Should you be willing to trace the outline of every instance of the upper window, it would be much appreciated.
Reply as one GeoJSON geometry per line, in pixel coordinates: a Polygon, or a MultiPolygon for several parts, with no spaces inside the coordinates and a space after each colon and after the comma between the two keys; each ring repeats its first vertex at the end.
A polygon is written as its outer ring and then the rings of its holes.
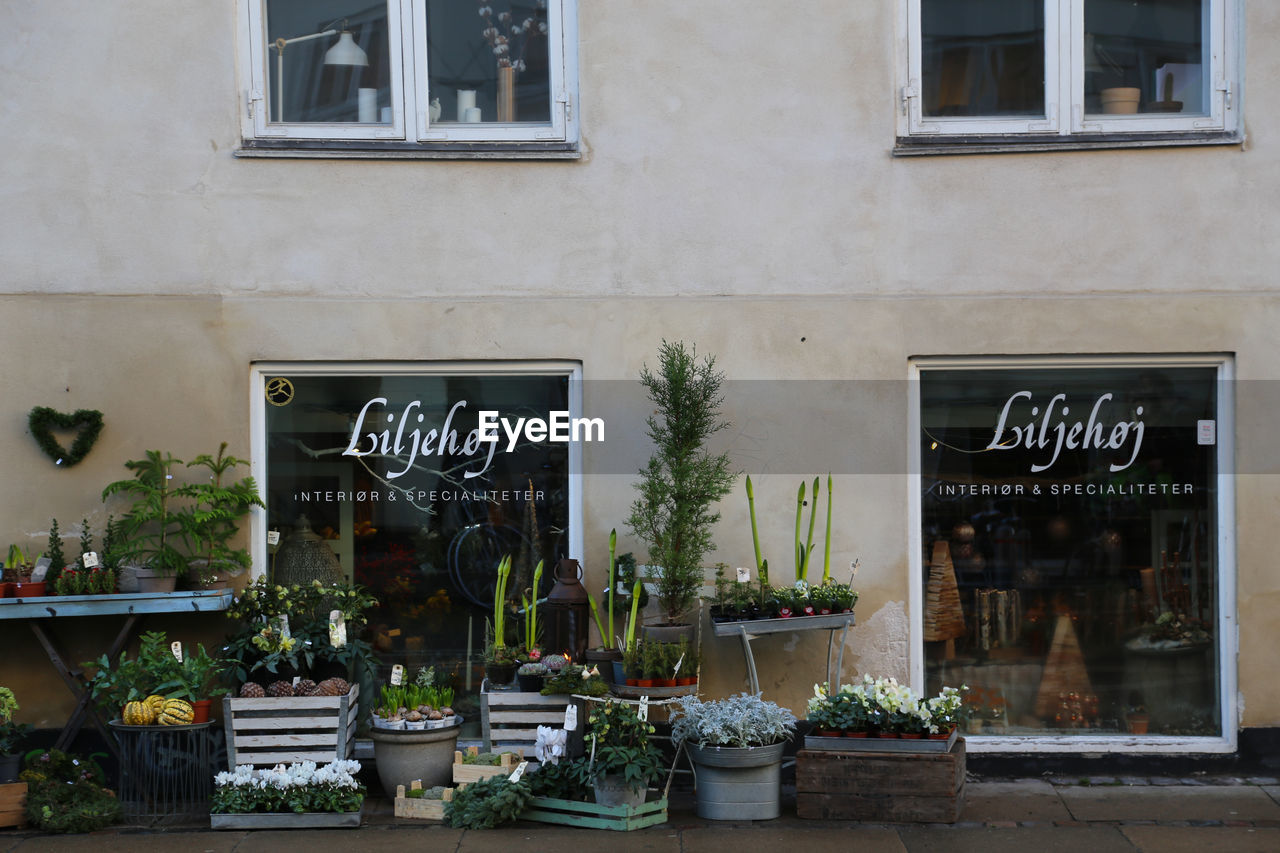
{"type": "Polygon", "coordinates": [[[1217,137],[1237,129],[1235,24],[1237,0],[907,0],[909,32],[907,81],[902,90],[901,136],[940,136],[1113,137],[1120,134],[1217,137]]]}
{"type": "Polygon", "coordinates": [[[572,26],[576,0],[390,0],[364,3],[351,0],[244,0],[250,45],[242,64],[249,83],[242,120],[247,147],[410,148],[562,147],[576,140],[573,101],[576,80],[572,26]]]}

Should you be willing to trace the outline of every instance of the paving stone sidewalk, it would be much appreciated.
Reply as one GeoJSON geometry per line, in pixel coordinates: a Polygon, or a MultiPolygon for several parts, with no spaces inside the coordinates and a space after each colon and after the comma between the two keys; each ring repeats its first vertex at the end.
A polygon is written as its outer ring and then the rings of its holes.
{"type": "Polygon", "coordinates": [[[674,797],[668,824],[630,833],[584,830],[523,823],[488,831],[467,831],[395,819],[388,800],[367,800],[364,824],[357,830],[214,832],[202,827],[119,828],[82,836],[46,836],[26,830],[0,831],[0,853],[171,852],[249,853],[301,850],[317,853],[419,849],[459,851],[608,849],[612,853],[647,851],[678,853],[741,853],[744,849],[801,853],[849,850],[902,853],[977,853],[1081,851],[1096,853],[1240,851],[1246,853],[1280,852],[1280,780],[1271,777],[1221,778],[1200,776],[1183,779],[1091,777],[968,782],[964,810],[957,824],[889,824],[848,821],[803,821],[795,816],[793,792],[784,792],[783,818],[765,822],[716,822],[697,819],[687,795],[674,797]]]}

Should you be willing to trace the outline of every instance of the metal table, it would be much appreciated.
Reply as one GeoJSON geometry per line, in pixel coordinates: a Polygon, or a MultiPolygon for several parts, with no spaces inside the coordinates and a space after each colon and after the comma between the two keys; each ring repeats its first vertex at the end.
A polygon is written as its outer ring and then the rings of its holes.
{"type": "Polygon", "coordinates": [[[103,734],[108,746],[119,760],[121,755],[117,744],[92,703],[87,681],[78,667],[68,661],[55,632],[57,621],[94,616],[123,616],[120,629],[107,650],[107,659],[114,663],[137,632],[144,616],[157,613],[214,612],[227,610],[233,599],[231,590],[201,590],[181,592],[117,594],[80,596],[52,596],[0,599],[0,620],[25,620],[45,651],[58,674],[77,699],[77,703],[53,747],[65,751],[74,740],[88,715],[103,734]]]}
{"type": "Polygon", "coordinates": [[[827,656],[827,684],[832,683],[831,651],[836,632],[840,632],[839,647],[834,671],[837,680],[841,671],[845,639],[849,627],[855,624],[854,613],[849,613],[713,623],[714,635],[720,637],[740,637],[742,645],[752,693],[760,692],[758,677],[750,642],[762,635],[824,629],[830,631],[827,656]]]}

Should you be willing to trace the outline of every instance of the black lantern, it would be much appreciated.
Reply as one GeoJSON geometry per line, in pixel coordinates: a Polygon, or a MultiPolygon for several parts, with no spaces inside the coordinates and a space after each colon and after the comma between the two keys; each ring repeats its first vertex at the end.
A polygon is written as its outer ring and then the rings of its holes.
{"type": "Polygon", "coordinates": [[[538,614],[544,619],[545,639],[544,646],[549,652],[567,654],[574,662],[582,662],[587,648],[588,640],[589,611],[588,594],[581,582],[582,571],[576,559],[561,559],[554,572],[555,583],[538,614]]]}

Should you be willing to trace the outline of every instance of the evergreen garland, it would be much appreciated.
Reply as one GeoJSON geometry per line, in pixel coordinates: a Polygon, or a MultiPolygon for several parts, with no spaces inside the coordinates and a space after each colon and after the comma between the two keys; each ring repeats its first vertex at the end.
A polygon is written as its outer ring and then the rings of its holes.
{"type": "Polygon", "coordinates": [[[506,776],[495,776],[470,783],[456,790],[453,801],[446,803],[444,819],[450,827],[469,829],[486,829],[517,820],[527,806],[533,795],[528,782],[522,779],[512,784],[506,776]]]}
{"type": "Polygon", "coordinates": [[[59,412],[47,407],[35,407],[30,411],[28,423],[31,433],[43,451],[59,465],[70,467],[81,461],[93,447],[103,427],[103,414],[96,410],[81,409],[70,415],[59,412]],[[72,429],[78,426],[84,426],[69,451],[64,450],[51,433],[51,428],[72,429]]]}

